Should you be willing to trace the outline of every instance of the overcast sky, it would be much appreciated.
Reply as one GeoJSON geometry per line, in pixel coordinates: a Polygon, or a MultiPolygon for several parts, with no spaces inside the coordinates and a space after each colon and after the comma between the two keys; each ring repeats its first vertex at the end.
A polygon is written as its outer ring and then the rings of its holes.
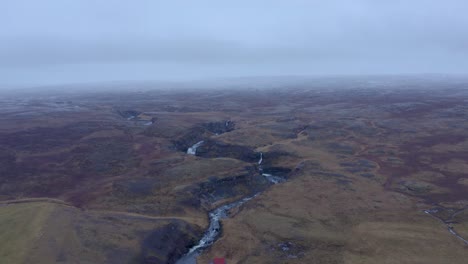
{"type": "Polygon", "coordinates": [[[165,1],[147,0],[0,0],[0,85],[35,85],[103,81],[136,80],[179,80],[243,76],[349,74],[454,73],[466,73],[468,66],[468,0],[319,0],[238,0],[234,1],[208,0],[165,1]]]}

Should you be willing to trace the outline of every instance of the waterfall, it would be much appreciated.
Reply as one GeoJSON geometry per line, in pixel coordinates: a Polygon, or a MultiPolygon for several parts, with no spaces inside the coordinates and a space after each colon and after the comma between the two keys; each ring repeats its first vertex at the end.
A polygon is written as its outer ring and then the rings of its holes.
{"type": "Polygon", "coordinates": [[[188,148],[187,153],[187,154],[192,155],[196,155],[196,152],[197,148],[201,146],[204,142],[205,141],[200,141],[198,142],[191,147],[188,148]]]}

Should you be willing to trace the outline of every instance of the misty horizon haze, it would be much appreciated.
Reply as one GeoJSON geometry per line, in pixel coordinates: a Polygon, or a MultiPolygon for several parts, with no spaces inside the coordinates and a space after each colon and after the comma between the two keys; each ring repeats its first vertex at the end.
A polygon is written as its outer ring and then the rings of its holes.
{"type": "Polygon", "coordinates": [[[215,1],[123,1],[62,1],[56,0],[34,1],[20,0],[2,3],[0,17],[0,87],[55,85],[59,84],[119,81],[184,81],[196,79],[230,78],[245,76],[286,76],[404,74],[438,73],[445,74],[465,74],[468,67],[468,19],[465,15],[468,3],[459,0],[439,1],[371,1],[367,0],[349,1],[238,1],[231,3],[215,1]]]}

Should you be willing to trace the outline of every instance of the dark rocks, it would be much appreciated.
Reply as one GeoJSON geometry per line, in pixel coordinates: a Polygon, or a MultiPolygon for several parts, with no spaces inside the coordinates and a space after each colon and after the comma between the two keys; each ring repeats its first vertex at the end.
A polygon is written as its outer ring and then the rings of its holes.
{"type": "Polygon", "coordinates": [[[152,194],[154,186],[159,182],[157,179],[149,178],[144,178],[140,179],[122,180],[113,183],[114,192],[121,195],[134,197],[147,196],[152,194]]]}
{"type": "Polygon", "coordinates": [[[282,183],[283,182],[287,180],[289,175],[292,170],[288,168],[280,167],[268,167],[264,168],[260,165],[260,171],[262,175],[263,176],[269,181],[274,184],[282,183]]]}
{"type": "Polygon", "coordinates": [[[254,150],[246,146],[234,145],[215,140],[210,139],[205,141],[203,145],[200,146],[197,150],[197,156],[209,158],[227,157],[237,159],[248,162],[257,162],[260,156],[259,153],[254,152],[254,150]]]}
{"type": "Polygon", "coordinates": [[[209,207],[214,203],[221,200],[235,198],[240,196],[245,197],[253,195],[266,189],[270,185],[268,181],[253,171],[252,173],[243,174],[225,178],[219,178],[213,177],[208,181],[200,183],[197,189],[194,190],[194,194],[201,202],[209,207]]]}
{"type": "Polygon", "coordinates": [[[235,129],[235,124],[233,121],[227,120],[222,120],[224,121],[215,122],[211,122],[202,124],[202,128],[203,127],[209,131],[216,134],[220,134],[224,133],[229,132],[235,129]]]}
{"type": "Polygon", "coordinates": [[[211,136],[211,133],[208,131],[203,127],[195,127],[191,129],[186,133],[180,137],[173,141],[173,143],[176,149],[180,151],[186,152],[188,148],[192,146],[196,143],[202,141],[211,136]]]}
{"type": "Polygon", "coordinates": [[[204,123],[199,125],[192,128],[181,136],[174,140],[173,143],[176,149],[180,151],[187,151],[188,148],[192,146],[196,143],[201,141],[205,141],[215,134],[220,134],[232,131],[235,127],[235,123],[231,121],[227,120],[222,120],[224,121],[204,123]]]}
{"type": "Polygon", "coordinates": [[[174,263],[191,247],[196,244],[196,237],[201,236],[201,230],[195,230],[185,222],[177,220],[161,228],[157,229],[152,232],[143,240],[142,247],[141,260],[139,263],[151,264],[168,263],[174,263]]]}
{"type": "Polygon", "coordinates": [[[263,153],[263,158],[262,165],[264,168],[271,167],[269,168],[274,168],[273,166],[280,160],[283,158],[288,157],[295,157],[295,154],[280,150],[274,150],[272,151],[271,151],[263,153]]]}
{"type": "Polygon", "coordinates": [[[282,167],[264,167],[262,170],[263,173],[269,174],[284,178],[288,178],[287,177],[292,170],[288,168],[282,167]]]}
{"type": "Polygon", "coordinates": [[[433,189],[433,185],[432,185],[428,183],[416,181],[403,181],[399,183],[400,185],[400,189],[405,192],[412,194],[421,194],[429,192],[433,189]]]}

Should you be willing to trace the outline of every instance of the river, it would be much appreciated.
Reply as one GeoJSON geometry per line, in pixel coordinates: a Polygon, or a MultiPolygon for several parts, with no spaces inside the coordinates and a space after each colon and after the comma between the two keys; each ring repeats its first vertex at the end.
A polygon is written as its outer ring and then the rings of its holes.
{"type": "MultiPolygon", "coordinates": [[[[238,207],[250,200],[259,195],[260,193],[242,199],[219,207],[215,209],[209,213],[209,225],[203,236],[196,245],[191,248],[183,257],[176,262],[176,264],[196,264],[196,259],[203,250],[211,246],[218,238],[220,234],[221,230],[221,219],[229,217],[229,211],[234,208],[238,207]]],[[[272,183],[275,184],[285,181],[285,179],[281,177],[272,175],[270,174],[262,173],[262,169],[261,165],[263,160],[263,155],[264,154],[260,153],[260,159],[258,162],[260,174],[272,183]]],[[[194,153],[196,152],[196,148],[204,142],[202,141],[194,145],[194,153]]]]}

